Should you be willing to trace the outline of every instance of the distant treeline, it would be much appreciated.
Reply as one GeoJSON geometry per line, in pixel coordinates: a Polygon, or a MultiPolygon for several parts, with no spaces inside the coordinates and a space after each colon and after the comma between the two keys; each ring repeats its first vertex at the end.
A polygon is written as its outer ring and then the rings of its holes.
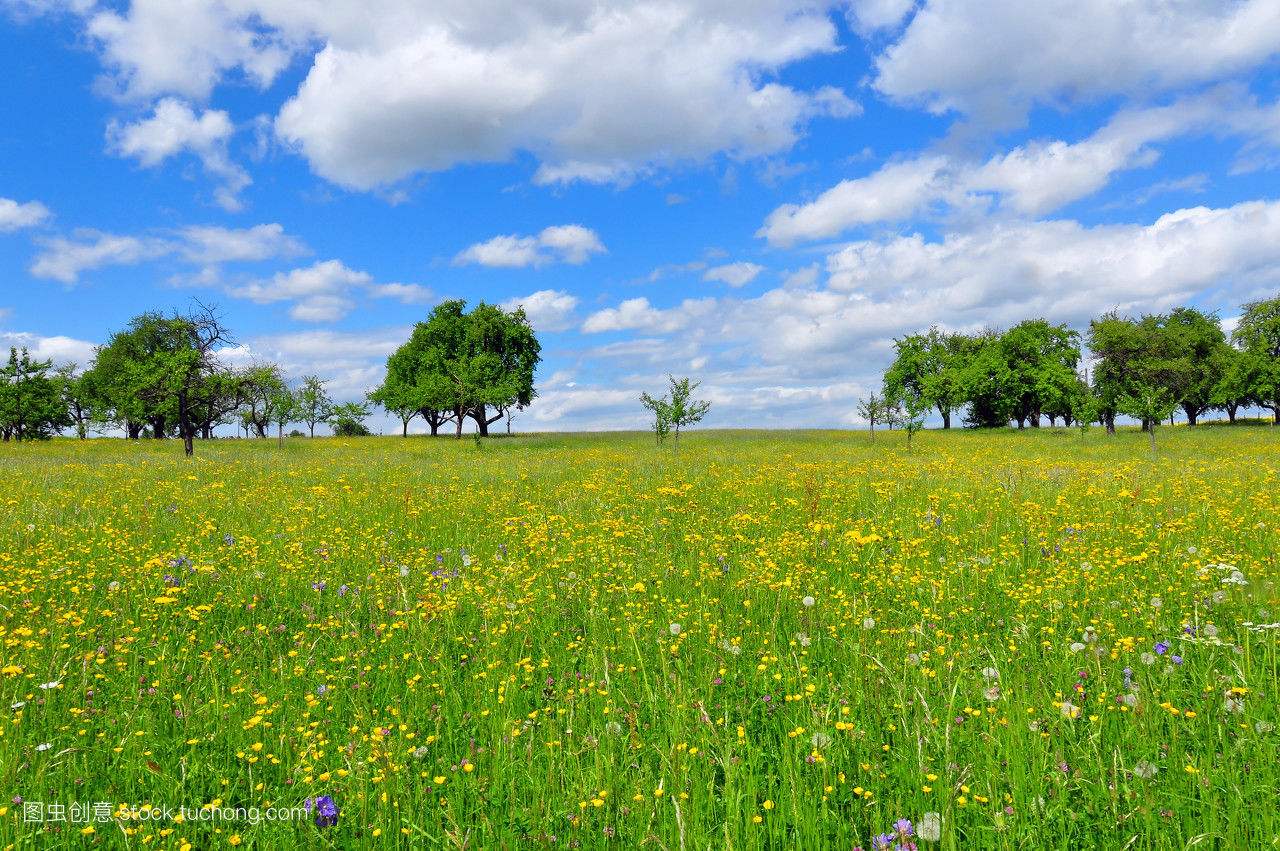
{"type": "MultiPolygon", "coordinates": [[[[364,401],[335,404],[320,376],[306,376],[290,388],[279,365],[263,361],[237,367],[223,363],[234,341],[215,311],[201,305],[189,314],[169,316],[149,311],[136,317],[95,351],[94,360],[82,372],[74,362],[54,369],[51,360],[34,360],[26,349],[11,348],[7,363],[0,367],[0,436],[4,441],[46,439],[68,428],[84,439],[90,431],[120,431],[127,439],[181,437],[190,455],[196,438],[212,438],[216,427],[234,424],[247,435],[266,437],[273,427],[281,438],[289,424],[305,425],[312,436],[317,425],[325,423],[338,435],[369,434],[363,422],[371,413],[364,401]]],[[[510,311],[481,302],[468,314],[462,301],[446,301],[436,307],[427,321],[417,325],[412,336],[389,360],[387,378],[367,399],[382,405],[406,424],[419,414],[430,424],[433,435],[442,423],[455,421],[459,435],[465,418],[474,419],[481,434],[500,417],[529,403],[534,396],[533,377],[541,349],[522,309],[510,311]]]]}
{"type": "Polygon", "coordinates": [[[948,429],[955,415],[962,415],[964,424],[977,427],[1039,426],[1043,418],[1066,425],[1100,423],[1113,433],[1117,416],[1127,415],[1147,426],[1164,421],[1180,408],[1191,426],[1209,411],[1223,411],[1232,423],[1240,409],[1256,406],[1272,410],[1274,422],[1280,423],[1280,301],[1279,297],[1247,304],[1229,338],[1217,317],[1190,307],[1133,318],[1110,312],[1091,322],[1083,342],[1093,358],[1084,368],[1080,333],[1042,319],[1029,319],[1002,332],[994,330],[972,335],[943,332],[936,328],[895,340],[896,357],[884,376],[883,396],[864,401],[863,412],[874,422],[906,422],[934,408],[948,429]]]}

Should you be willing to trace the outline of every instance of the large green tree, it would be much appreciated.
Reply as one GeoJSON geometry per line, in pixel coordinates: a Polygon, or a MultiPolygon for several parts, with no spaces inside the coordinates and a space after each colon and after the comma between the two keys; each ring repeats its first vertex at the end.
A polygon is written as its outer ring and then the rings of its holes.
{"type": "Polygon", "coordinates": [[[964,405],[964,371],[971,348],[967,339],[961,335],[944,332],[933,326],[926,333],[909,335],[895,340],[895,359],[883,377],[886,395],[899,400],[910,398],[920,400],[927,406],[936,408],[942,419],[944,428],[951,428],[951,414],[964,405]]]}
{"type": "Polygon", "coordinates": [[[219,363],[216,350],[231,343],[230,333],[213,310],[199,304],[190,314],[167,317],[153,312],[136,316],[125,329],[112,335],[108,343],[98,349],[93,367],[86,375],[86,381],[101,417],[119,423],[131,438],[139,436],[143,422],[149,426],[153,437],[162,438],[176,431],[182,438],[186,456],[194,455],[193,439],[207,421],[208,412],[227,393],[230,371],[219,363]]]}
{"type": "Polygon", "coordinates": [[[1000,344],[1008,366],[1007,389],[1012,416],[1021,428],[1028,422],[1034,427],[1039,427],[1042,414],[1048,410],[1059,412],[1066,410],[1075,391],[1080,354],[1079,335],[1065,325],[1054,325],[1043,319],[1030,319],[1017,324],[1001,335],[1000,344]]]}
{"type": "Polygon", "coordinates": [[[480,434],[488,434],[488,427],[512,409],[521,409],[537,395],[533,385],[534,372],[540,360],[540,345],[522,309],[510,311],[481,302],[468,314],[463,301],[449,300],[436,306],[426,321],[417,324],[409,340],[389,357],[385,381],[371,397],[392,411],[418,410],[435,434],[442,423],[453,419],[459,437],[465,418],[473,419],[480,434]]]}
{"type": "Polygon", "coordinates": [[[1167,388],[1186,416],[1189,425],[1195,426],[1200,416],[1215,407],[1215,394],[1223,366],[1224,350],[1229,348],[1223,331],[1217,318],[1194,308],[1179,307],[1159,319],[1159,326],[1164,339],[1160,348],[1163,356],[1169,359],[1168,371],[1173,380],[1173,385],[1167,388]]]}
{"type": "Polygon", "coordinates": [[[56,377],[50,374],[52,362],[32,359],[26,347],[19,350],[11,347],[7,363],[0,367],[0,437],[4,442],[45,439],[72,423],[56,377]]]}
{"type": "Polygon", "coordinates": [[[1273,411],[1273,423],[1280,424],[1280,296],[1268,300],[1256,301],[1245,305],[1244,310],[1233,332],[1233,340],[1243,351],[1249,362],[1245,367],[1249,376],[1251,397],[1258,404],[1273,411]]]}

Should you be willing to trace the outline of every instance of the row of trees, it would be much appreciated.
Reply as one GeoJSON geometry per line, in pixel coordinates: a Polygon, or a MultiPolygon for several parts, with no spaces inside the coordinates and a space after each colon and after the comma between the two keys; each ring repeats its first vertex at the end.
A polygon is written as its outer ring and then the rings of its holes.
{"type": "Polygon", "coordinates": [[[281,432],[289,423],[305,423],[313,436],[316,424],[341,422],[340,415],[353,412],[333,404],[320,377],[307,375],[296,390],[289,388],[277,364],[264,363],[236,369],[221,363],[217,352],[231,343],[228,331],[213,311],[202,307],[190,314],[168,317],[158,313],[142,313],[96,350],[93,362],[81,373],[75,363],[52,369],[51,362],[32,359],[26,350],[11,349],[8,364],[0,373],[0,435],[5,440],[43,439],[69,426],[83,439],[91,429],[103,431],[117,429],[130,439],[180,437],[191,455],[195,438],[211,438],[216,426],[232,424],[263,437],[274,424],[281,432]]]}
{"type": "Polygon", "coordinates": [[[435,435],[443,424],[453,421],[460,437],[465,420],[471,419],[482,436],[500,418],[528,404],[536,394],[533,379],[541,348],[524,312],[481,303],[468,313],[462,300],[441,303],[389,359],[385,381],[363,401],[335,404],[319,376],[307,376],[291,389],[278,365],[264,362],[237,368],[225,364],[218,354],[232,346],[231,334],[214,311],[201,305],[187,315],[140,314],[96,350],[93,362],[81,373],[73,363],[54,370],[51,362],[33,359],[26,350],[11,349],[8,363],[0,369],[0,435],[5,440],[43,439],[73,425],[82,439],[89,430],[120,430],[129,439],[181,437],[188,455],[194,452],[194,439],[212,437],[217,426],[236,425],[247,435],[266,437],[273,428],[281,440],[289,424],[305,424],[313,437],[317,424],[328,423],[337,435],[369,434],[363,422],[371,413],[366,401],[380,404],[403,421],[405,435],[411,420],[421,415],[435,435]]]}
{"type": "Polygon", "coordinates": [[[1229,339],[1216,317],[1190,307],[1134,318],[1111,312],[1091,322],[1084,342],[1093,356],[1092,371],[1082,369],[1081,336],[1067,327],[1038,319],[1024,321],[1003,332],[989,331],[974,335],[947,333],[935,328],[895,340],[896,357],[884,376],[884,396],[865,399],[861,411],[873,424],[921,419],[928,410],[937,410],[946,429],[958,413],[970,426],[1039,425],[1046,416],[1051,425],[1100,422],[1114,433],[1117,415],[1131,416],[1149,430],[1180,408],[1191,426],[1209,411],[1224,411],[1232,423],[1241,408],[1260,407],[1272,410],[1274,422],[1280,423],[1280,301],[1280,297],[1247,304],[1229,339]]]}

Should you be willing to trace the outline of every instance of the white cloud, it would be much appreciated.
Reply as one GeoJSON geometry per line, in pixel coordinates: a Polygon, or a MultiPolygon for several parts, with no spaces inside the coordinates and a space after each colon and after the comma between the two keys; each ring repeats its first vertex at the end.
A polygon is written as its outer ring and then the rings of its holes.
{"type": "Polygon", "coordinates": [[[0,197],[0,233],[5,233],[36,226],[45,222],[51,217],[51,213],[46,206],[37,201],[32,201],[20,203],[11,199],[0,197]]]}
{"type": "MultiPolygon", "coordinates": [[[[657,309],[644,299],[632,299],[593,314],[583,326],[583,332],[634,331],[647,336],[596,349],[591,356],[640,370],[680,368],[671,364],[707,359],[695,372],[723,392],[736,423],[752,422],[747,399],[775,397],[798,388],[833,388],[841,383],[874,386],[891,356],[893,338],[932,325],[973,332],[1038,316],[1084,328],[1089,319],[1113,308],[1132,312],[1161,311],[1186,302],[1229,310],[1248,300],[1272,294],[1280,284],[1280,201],[1259,201],[1218,209],[1199,207],[1173,212],[1149,224],[1086,226],[1071,220],[992,223],[931,242],[916,234],[858,241],[835,250],[826,259],[826,281],[782,285],[753,298],[721,298],[657,309]]],[[[832,408],[821,405],[797,418],[796,423],[832,422],[832,408]]]]}
{"type": "Polygon", "coordinates": [[[706,270],[702,276],[704,281],[710,281],[721,282],[735,288],[744,286],[754,280],[764,270],[763,266],[750,262],[741,261],[717,266],[706,270]]]}
{"type": "Polygon", "coordinates": [[[952,0],[926,3],[915,15],[898,40],[877,59],[874,86],[882,93],[898,100],[922,103],[935,112],[955,110],[992,122],[1017,123],[1032,105],[1095,100],[1116,93],[1145,95],[1186,85],[1229,78],[1274,57],[1280,49],[1280,5],[1271,0],[1238,0],[1228,3],[1199,0],[1038,0],[952,0]]]}
{"type": "Polygon", "coordinates": [[[916,4],[915,0],[850,0],[848,11],[851,22],[860,33],[867,34],[880,30],[895,27],[900,24],[916,4]]]}
{"type": "Polygon", "coordinates": [[[385,359],[408,339],[412,329],[408,327],[392,327],[366,331],[348,332],[329,330],[317,330],[252,337],[246,343],[247,353],[239,355],[249,361],[268,360],[280,364],[288,378],[297,379],[310,373],[328,380],[327,388],[338,401],[360,399],[380,383],[385,372],[385,359]]]}
{"type": "Polygon", "coordinates": [[[190,105],[174,98],[165,98],[156,105],[152,116],[130,124],[110,123],[107,133],[110,149],[119,156],[136,158],[143,167],[155,167],[174,156],[188,151],[200,160],[206,172],[221,183],[214,196],[219,205],[232,212],[242,208],[237,194],[252,183],[251,179],[245,170],[230,159],[226,145],[236,130],[227,112],[219,110],[206,110],[198,116],[190,105]]]}
{"type": "Polygon", "coordinates": [[[684,329],[697,319],[705,318],[715,310],[716,299],[686,299],[679,306],[667,309],[654,308],[646,298],[639,297],[622,301],[616,308],[605,308],[590,315],[583,324],[581,330],[585,333],[597,333],[614,331],[635,330],[657,333],[670,333],[684,329]]]}
{"type": "Polygon", "coordinates": [[[603,253],[607,250],[594,231],[581,225],[571,224],[547,227],[535,236],[502,235],[471,245],[456,256],[454,262],[459,265],[472,264],[498,268],[515,268],[536,267],[556,262],[579,265],[587,261],[592,254],[603,253]]]}
{"type": "Polygon", "coordinates": [[[896,221],[912,217],[944,191],[940,175],[949,160],[941,156],[927,156],[921,158],[888,164],[867,177],[846,180],[827,190],[813,201],[803,205],[789,204],[780,206],[770,214],[757,234],[775,245],[788,246],[798,241],[829,238],[855,226],[883,221],[896,221]]]}
{"type": "Polygon", "coordinates": [[[261,87],[266,87],[287,64],[297,45],[291,43],[288,35],[255,25],[253,4],[199,0],[134,0],[124,15],[108,9],[92,10],[85,27],[90,37],[101,46],[103,58],[121,92],[137,99],[171,92],[203,100],[224,75],[235,70],[261,87]]]}
{"type": "Polygon", "coordinates": [[[193,262],[204,264],[259,261],[275,258],[295,256],[306,253],[307,248],[300,240],[285,233],[283,226],[278,223],[266,223],[247,228],[228,228],[213,226],[191,226],[180,229],[179,234],[183,242],[182,253],[193,262]]]}
{"type": "Polygon", "coordinates": [[[1039,216],[1102,190],[1117,172],[1152,165],[1160,155],[1152,145],[1191,132],[1246,130],[1246,117],[1260,112],[1234,89],[1225,88],[1158,107],[1122,111],[1096,132],[1075,144],[1058,140],[1029,142],[980,163],[934,153],[886,165],[866,177],[844,180],[805,205],[786,204],[772,211],[757,234],[773,244],[787,246],[797,242],[834,237],[854,227],[883,222],[900,222],[936,211],[951,210],[987,212],[991,208],[1026,216],[1039,216]]]}
{"type": "Polygon", "coordinates": [[[40,240],[41,250],[30,267],[31,274],[36,277],[57,280],[69,285],[75,283],[82,272],[95,270],[110,265],[132,265],[161,256],[170,251],[172,247],[161,239],[118,235],[93,231],[78,231],[75,240],[59,237],[40,240]]]}
{"type": "Polygon", "coordinates": [[[0,332],[0,348],[7,354],[8,348],[13,347],[20,349],[27,348],[32,357],[39,360],[52,360],[55,366],[70,363],[75,363],[84,368],[93,359],[95,351],[95,343],[60,335],[43,336],[28,332],[0,332]]]}
{"type": "Polygon", "coordinates": [[[817,365],[817,354],[839,358],[872,343],[886,347],[893,336],[936,322],[948,327],[974,330],[1040,316],[1081,327],[1091,318],[1113,307],[1136,312],[1161,310],[1193,300],[1234,305],[1280,284],[1280,202],[1250,202],[1223,209],[1191,208],[1164,215],[1151,224],[1085,226],[1070,220],[997,224],[930,243],[918,235],[854,242],[828,256],[828,286],[812,291],[774,290],[742,306],[725,321],[731,334],[756,341],[765,359],[817,365]]]}
{"type": "Polygon", "coordinates": [[[505,310],[512,310],[518,307],[523,308],[535,330],[552,332],[564,330],[571,327],[573,313],[579,302],[577,297],[561,290],[543,289],[521,298],[510,299],[501,305],[505,310]]]}
{"type": "Polygon", "coordinates": [[[260,304],[292,301],[291,316],[301,321],[324,322],[340,319],[354,308],[354,301],[346,295],[353,287],[371,284],[373,279],[368,273],[351,269],[338,260],[332,259],[284,272],[278,272],[269,279],[261,279],[231,288],[228,292],[234,296],[248,299],[260,304]]]}
{"type": "Polygon", "coordinates": [[[429,289],[418,284],[400,283],[377,284],[368,272],[352,269],[339,260],[331,259],[287,271],[277,272],[273,276],[230,287],[227,291],[233,297],[248,299],[260,305],[291,301],[290,316],[300,321],[321,323],[339,320],[351,312],[356,306],[355,296],[361,292],[375,298],[391,298],[406,304],[425,304],[435,298],[429,289]]]}
{"type": "Polygon", "coordinates": [[[711,0],[539,0],[513,8],[497,1],[420,3],[409,0],[342,0],[304,5],[288,0],[135,0],[125,12],[103,9],[87,13],[86,29],[119,92],[135,99],[172,95],[203,101],[221,81],[243,79],[265,88],[298,56],[311,64],[305,79],[275,118],[277,136],[307,157],[316,173],[345,186],[369,190],[418,172],[448,169],[457,163],[505,161],[520,151],[532,152],[543,165],[538,181],[626,181],[659,165],[700,160],[720,152],[745,158],[787,150],[814,115],[853,115],[857,106],[830,87],[809,92],[776,82],[777,72],[799,61],[840,49],[826,3],[793,0],[727,4],[711,0]]]}
{"type": "Polygon", "coordinates": [[[434,293],[427,287],[417,284],[401,283],[371,284],[367,290],[373,297],[393,299],[407,305],[419,305],[431,303],[435,298],[434,293]]]}
{"type": "Polygon", "coordinates": [[[301,241],[285,233],[283,227],[276,222],[241,229],[212,226],[190,226],[171,232],[167,237],[122,235],[89,230],[75,231],[73,238],[57,237],[39,240],[41,249],[30,268],[31,275],[73,284],[82,273],[113,265],[131,265],[176,254],[185,260],[206,267],[194,276],[178,276],[182,284],[211,285],[218,282],[216,265],[221,263],[256,261],[305,253],[306,247],[301,241]]]}

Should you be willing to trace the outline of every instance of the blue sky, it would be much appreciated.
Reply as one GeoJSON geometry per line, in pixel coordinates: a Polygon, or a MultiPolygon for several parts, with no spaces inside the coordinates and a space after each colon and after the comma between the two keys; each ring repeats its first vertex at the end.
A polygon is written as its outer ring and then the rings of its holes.
{"type": "Polygon", "coordinates": [[[671,372],[699,377],[714,406],[709,426],[857,426],[856,401],[876,385],[894,337],[932,324],[970,331],[1039,316],[1080,327],[1108,308],[1144,313],[1187,302],[1216,312],[1229,326],[1240,304],[1280,289],[1280,76],[1280,5],[1271,0],[1041,0],[953,0],[556,2],[466,2],[243,0],[0,0],[0,342],[79,362],[136,312],[216,302],[237,335],[227,362],[279,361],[293,377],[317,371],[343,399],[376,386],[386,356],[441,297],[526,305],[545,345],[538,401],[514,420],[517,430],[637,427],[645,421],[635,397],[671,372]]]}

